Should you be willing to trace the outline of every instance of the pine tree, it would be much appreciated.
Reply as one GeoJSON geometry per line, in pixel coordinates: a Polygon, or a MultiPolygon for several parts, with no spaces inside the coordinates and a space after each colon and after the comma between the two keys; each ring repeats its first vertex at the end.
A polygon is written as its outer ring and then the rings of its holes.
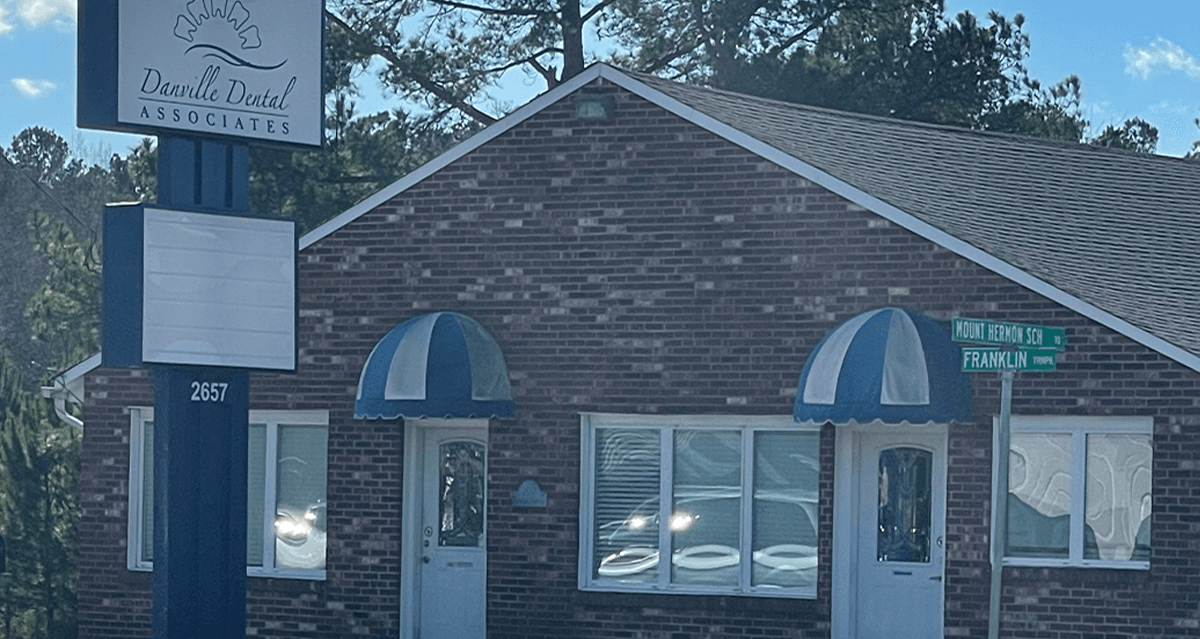
{"type": "Polygon", "coordinates": [[[75,579],[75,536],[78,518],[78,455],[80,439],[77,433],[52,417],[44,399],[23,389],[20,373],[5,356],[0,356],[0,515],[0,532],[6,539],[10,580],[0,587],[0,631],[5,639],[24,638],[64,639],[75,635],[74,587],[75,579]]]}

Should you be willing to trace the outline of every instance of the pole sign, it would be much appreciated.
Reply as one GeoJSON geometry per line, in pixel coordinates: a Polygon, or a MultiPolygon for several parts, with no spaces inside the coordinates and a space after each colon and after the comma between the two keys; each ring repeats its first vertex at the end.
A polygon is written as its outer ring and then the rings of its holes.
{"type": "Polygon", "coordinates": [[[1056,357],[1057,351],[1053,348],[1022,348],[1014,350],[1004,350],[997,348],[962,348],[961,371],[966,372],[997,371],[1012,370],[1043,372],[1051,372],[1056,370],[1056,357]]]}
{"type": "Polygon", "coordinates": [[[1064,349],[1066,344],[1065,330],[1060,328],[963,318],[954,318],[952,325],[952,336],[954,341],[1005,346],[1064,349]]]}
{"type": "Polygon", "coordinates": [[[79,0],[79,126],[151,134],[166,130],[188,135],[230,137],[276,144],[316,147],[322,146],[323,96],[322,75],[324,0],[79,0]]]}

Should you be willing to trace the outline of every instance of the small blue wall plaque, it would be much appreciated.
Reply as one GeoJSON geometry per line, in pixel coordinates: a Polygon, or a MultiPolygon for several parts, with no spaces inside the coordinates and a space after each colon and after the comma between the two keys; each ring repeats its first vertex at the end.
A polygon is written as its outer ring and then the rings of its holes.
{"type": "Polygon", "coordinates": [[[547,494],[535,480],[531,479],[527,479],[512,493],[511,503],[514,507],[529,508],[543,508],[547,506],[547,494]]]}

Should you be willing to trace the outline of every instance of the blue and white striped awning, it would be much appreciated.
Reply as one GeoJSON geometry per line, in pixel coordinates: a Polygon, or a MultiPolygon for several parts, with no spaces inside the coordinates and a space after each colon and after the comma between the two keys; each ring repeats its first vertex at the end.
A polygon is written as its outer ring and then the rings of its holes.
{"type": "Polygon", "coordinates": [[[827,334],[810,355],[801,373],[793,415],[797,422],[822,424],[829,421],[836,424],[881,422],[891,424],[913,424],[967,422],[972,419],[972,390],[969,378],[960,371],[960,348],[952,341],[948,332],[934,320],[918,312],[893,308],[881,308],[861,314],[845,322],[827,334]]]}
{"type": "Polygon", "coordinates": [[[510,417],[515,414],[507,370],[500,347],[478,322],[459,313],[439,312],[413,318],[396,327],[381,339],[370,354],[361,373],[355,405],[355,416],[360,419],[510,417]]]}

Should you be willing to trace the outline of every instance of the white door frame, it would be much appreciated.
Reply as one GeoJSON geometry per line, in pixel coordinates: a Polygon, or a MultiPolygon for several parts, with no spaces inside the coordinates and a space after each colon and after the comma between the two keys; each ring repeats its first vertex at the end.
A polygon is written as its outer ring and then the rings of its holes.
{"type": "MultiPolygon", "coordinates": [[[[833,531],[831,639],[854,639],[857,591],[852,580],[858,573],[858,535],[857,531],[859,467],[858,444],[862,434],[871,433],[897,434],[903,432],[918,432],[922,434],[939,434],[948,441],[948,424],[909,426],[852,423],[835,427],[835,457],[833,531]]],[[[946,461],[948,466],[948,446],[946,461]]]]}
{"type": "Polygon", "coordinates": [[[436,429],[454,428],[476,434],[482,431],[486,442],[489,419],[404,419],[404,455],[401,521],[400,630],[400,639],[412,639],[417,637],[418,612],[420,605],[419,568],[422,556],[421,533],[423,522],[423,488],[425,465],[424,444],[426,432],[436,429]]]}

